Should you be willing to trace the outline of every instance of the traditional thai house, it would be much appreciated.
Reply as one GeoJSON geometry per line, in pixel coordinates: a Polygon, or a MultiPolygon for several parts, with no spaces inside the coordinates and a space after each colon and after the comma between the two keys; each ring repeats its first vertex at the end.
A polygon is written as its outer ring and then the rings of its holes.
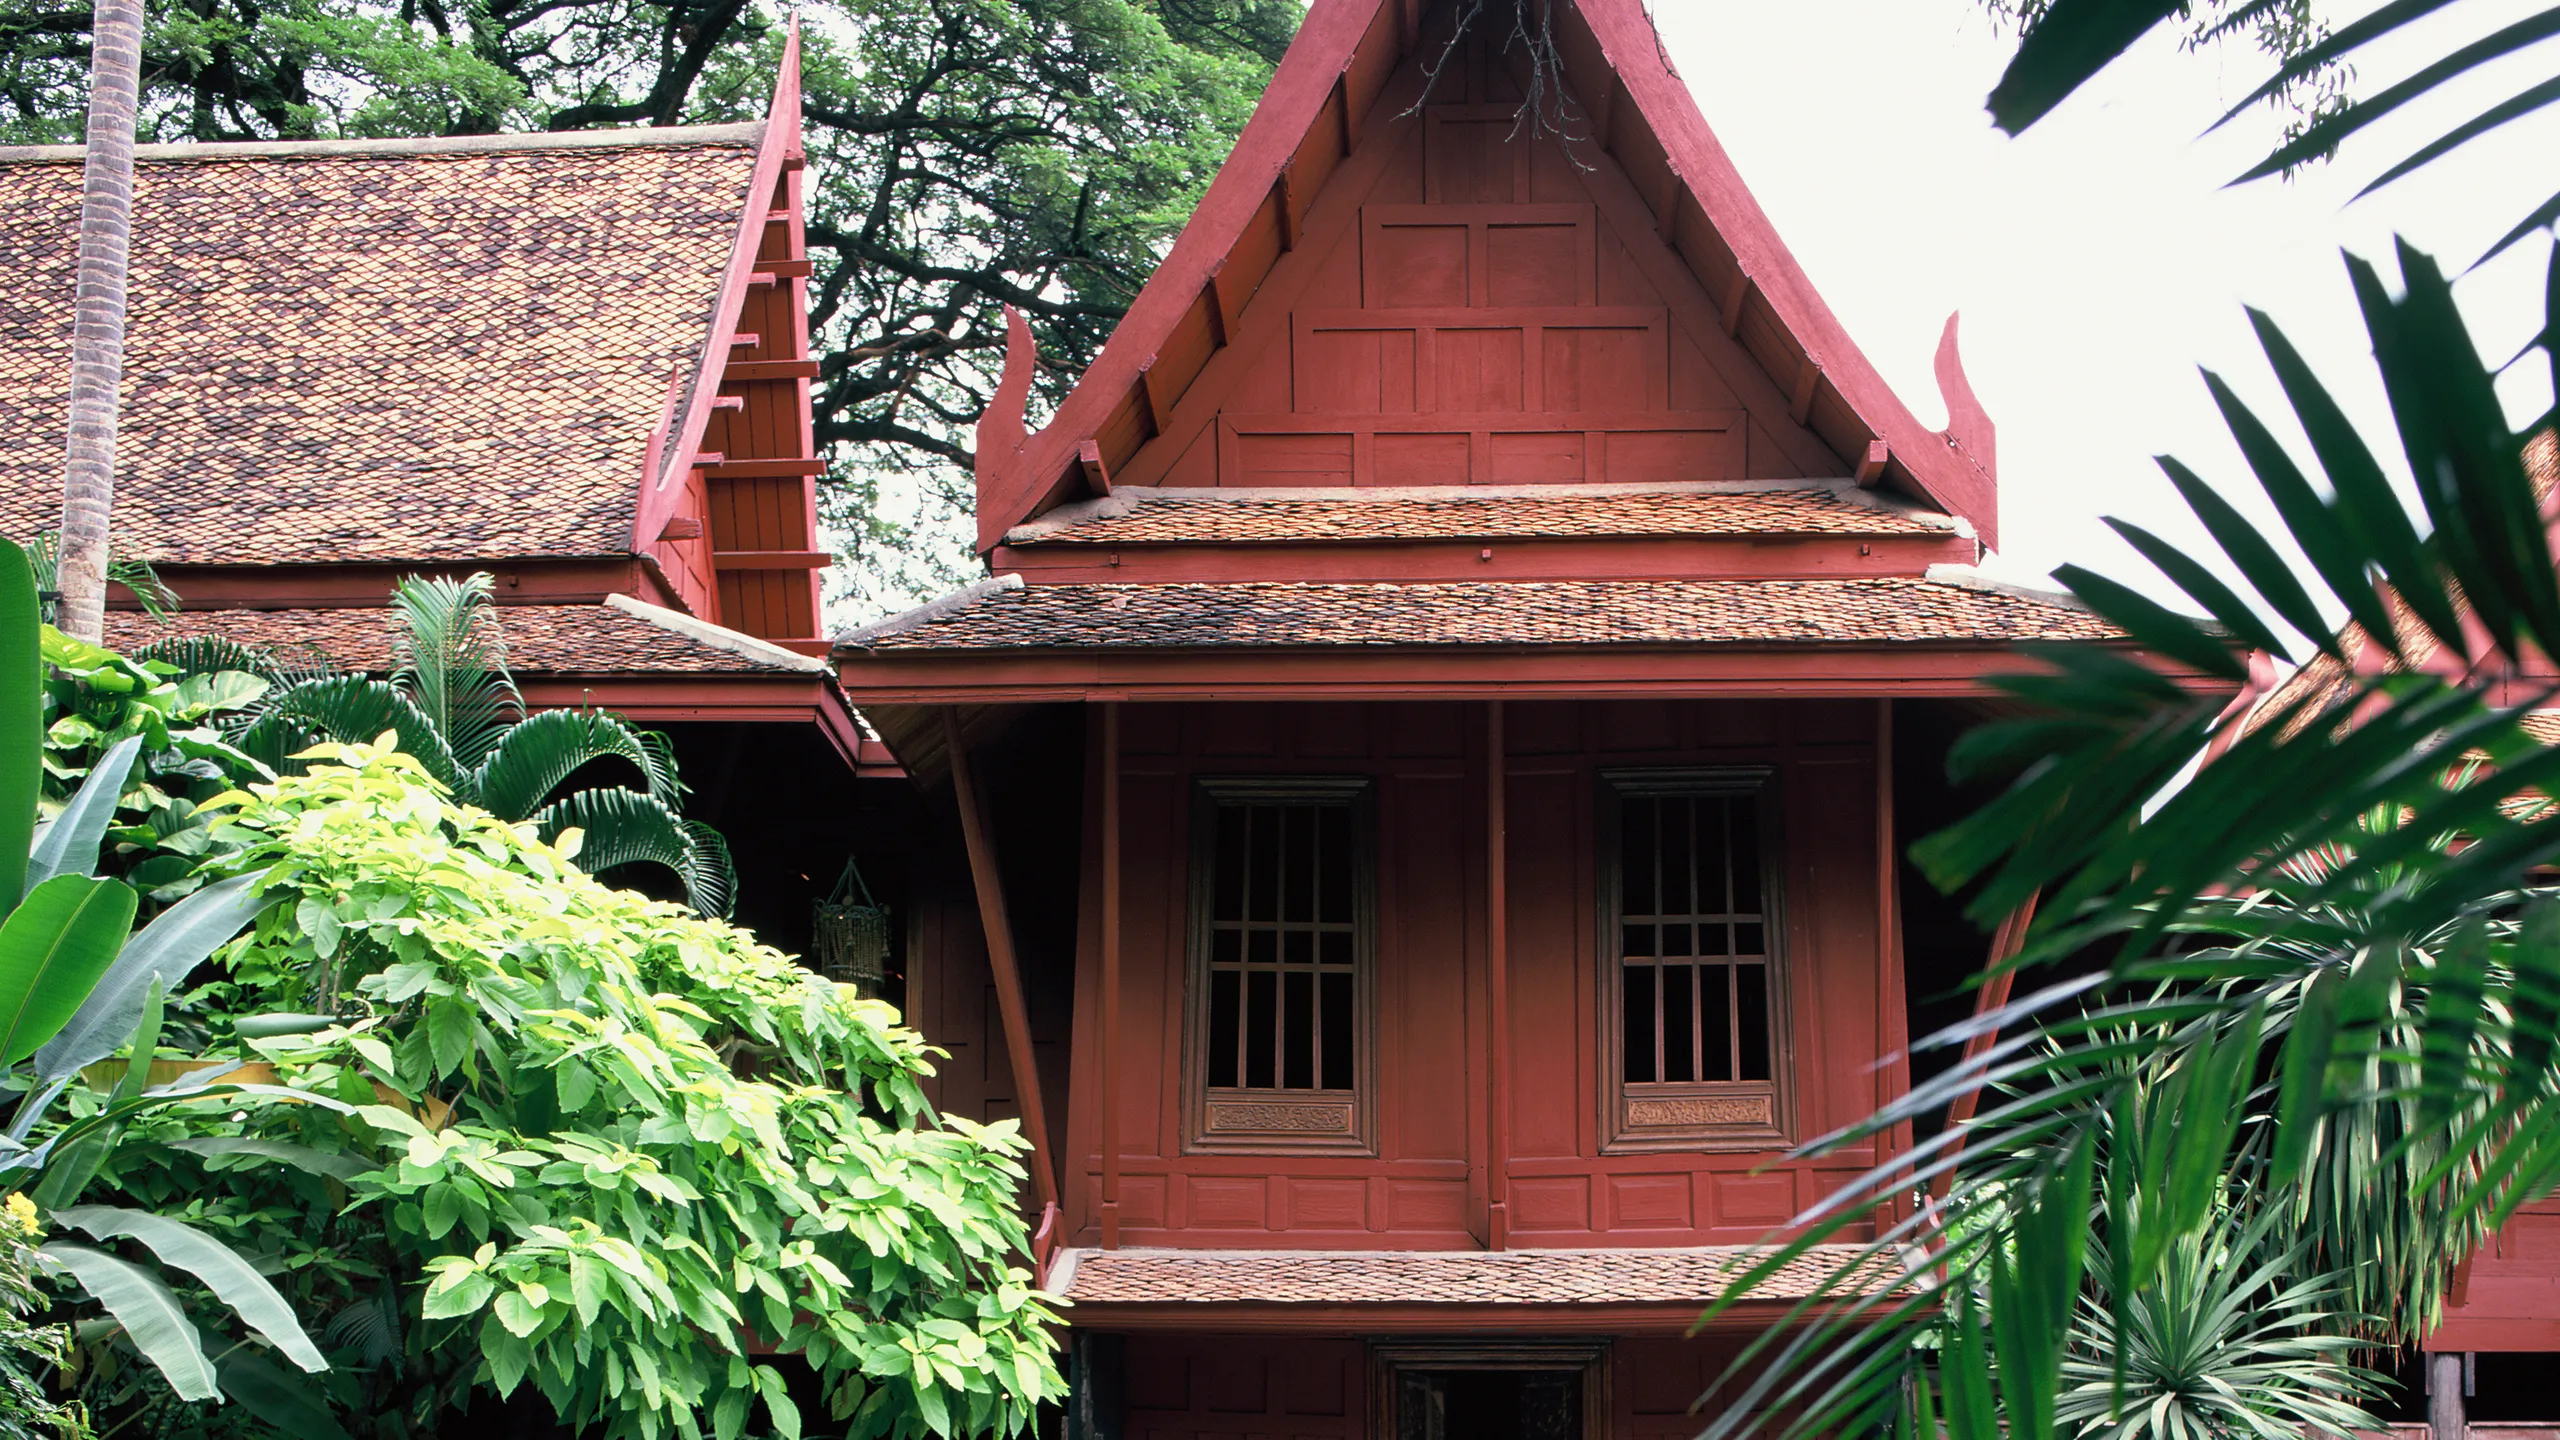
{"type": "Polygon", "coordinates": [[[1035,434],[1022,419],[1034,361],[1022,328],[978,442],[978,536],[992,579],[838,639],[843,684],[964,843],[919,854],[907,882],[911,1018],[949,1050],[939,1103],[1028,1129],[1046,1286],[1073,1303],[1076,1435],[1687,1436],[1708,1378],[1815,1275],[1783,1275],[1717,1333],[1686,1334],[1727,1259],[1895,1145],[1797,1162],[1787,1147],[1864,1115],[1903,1085],[1913,995],[1941,995],[1983,962],[1983,942],[1896,859],[1955,811],[1940,775],[1947,741],[2015,640],[2119,641],[2083,610],[1982,578],[2000,524],[1992,426],[1964,381],[1951,320],[1936,367],[1950,422],[1930,430],[1886,387],[1792,261],[1665,60],[1639,0],[1557,0],[1525,55],[1503,5],[1317,0],[1234,153],[1105,350],[1035,434]]]}
{"type": "MultiPolygon", "coordinates": [[[[204,630],[378,670],[391,664],[390,586],[403,574],[493,574],[513,667],[534,706],[604,705],[675,734],[700,816],[728,832],[746,882],[741,913],[781,944],[805,944],[811,893],[827,891],[843,865],[858,773],[894,770],[860,729],[822,657],[812,435],[796,39],[765,121],[727,126],[417,140],[143,146],[138,159],[114,542],[118,555],[149,562],[184,601],[173,623],[155,622],[119,589],[107,639],[123,646],[204,630]],[[766,808],[756,797],[786,789],[805,804],[766,808]]],[[[0,149],[0,533],[28,541],[58,518],[81,150],[0,149]]]]}

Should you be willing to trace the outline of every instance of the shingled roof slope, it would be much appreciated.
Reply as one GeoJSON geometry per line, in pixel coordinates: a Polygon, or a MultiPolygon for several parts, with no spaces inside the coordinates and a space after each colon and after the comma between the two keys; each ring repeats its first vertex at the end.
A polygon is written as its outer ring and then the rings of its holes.
{"type": "MultiPolygon", "coordinates": [[[[1065,1251],[1049,1279],[1053,1292],[1078,1305],[1241,1304],[1322,1305],[1419,1304],[1444,1305],[1609,1305],[1670,1303],[1701,1307],[1718,1296],[1726,1282],[1761,1254],[1753,1246],[1720,1246],[1679,1249],[1328,1252],[1081,1249],[1065,1251]]],[[[1819,1245],[1754,1286],[1750,1299],[1802,1300],[1834,1276],[1872,1274],[1879,1290],[1897,1277],[1865,1245],[1819,1245]]]]}
{"type": "Polygon", "coordinates": [[[895,652],[1016,649],[1457,646],[1673,646],[1702,644],[1977,643],[2121,639],[2121,632],[2082,608],[2008,587],[1909,577],[1790,580],[1481,582],[1402,584],[1302,583],[1022,585],[1008,576],[839,637],[839,649],[895,652]]]}
{"type": "MultiPolygon", "coordinates": [[[[143,147],[137,167],[125,395],[118,458],[118,530],[133,554],[165,564],[471,560],[627,554],[649,431],[664,411],[670,378],[696,370],[741,221],[763,125],[424,141],[143,147]]],[[[0,532],[23,536],[55,522],[65,421],[75,238],[82,183],[78,149],[0,150],[0,410],[0,532]]]]}
{"type": "MultiPolygon", "coordinates": [[[[534,604],[501,606],[496,611],[511,669],[519,674],[814,675],[824,671],[821,663],[656,607],[618,597],[603,604],[534,604]]],[[[105,642],[124,651],[182,636],[212,635],[293,655],[308,655],[342,668],[381,672],[396,665],[397,618],[385,607],[180,612],[163,622],[135,610],[107,613],[105,642]]]]}
{"type": "Polygon", "coordinates": [[[1707,483],[1680,486],[1578,486],[1502,492],[1444,487],[1380,490],[1119,489],[1107,498],[1069,505],[1007,532],[1008,544],[1239,544],[1571,538],[1951,535],[1970,532],[1962,521],[1879,498],[1849,483],[1707,483]]]}

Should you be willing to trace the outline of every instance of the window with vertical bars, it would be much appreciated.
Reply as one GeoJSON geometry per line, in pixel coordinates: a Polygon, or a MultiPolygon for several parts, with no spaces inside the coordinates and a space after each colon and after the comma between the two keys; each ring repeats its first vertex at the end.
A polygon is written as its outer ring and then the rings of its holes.
{"type": "Polygon", "coordinates": [[[1754,788],[1621,792],[1616,808],[1616,956],[1620,1010],[1620,1078],[1627,1086],[1705,1082],[1767,1082],[1773,1080],[1772,1035],[1771,919],[1764,898],[1760,794],[1754,788]]]}
{"type": "Polygon", "coordinates": [[[1212,791],[1208,811],[1203,1034],[1203,1079],[1214,1090],[1266,1092],[1344,1092],[1356,1088],[1360,1002],[1362,849],[1352,787],[1338,783],[1317,794],[1212,791]]]}

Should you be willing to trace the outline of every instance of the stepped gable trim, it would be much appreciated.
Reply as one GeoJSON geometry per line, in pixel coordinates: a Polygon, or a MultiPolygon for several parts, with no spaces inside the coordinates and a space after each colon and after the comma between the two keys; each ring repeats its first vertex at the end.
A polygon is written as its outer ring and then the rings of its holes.
{"type": "MultiPolygon", "coordinates": [[[[1076,534],[1137,515],[1151,504],[1195,507],[1206,516],[1216,507],[1342,506],[1345,510],[1412,508],[1421,511],[1512,501],[1563,507],[1584,501],[1655,497],[1776,495],[1809,497],[1875,513],[1880,533],[1941,533],[1973,539],[1971,523],[1844,480],[1799,479],[1556,485],[1349,487],[1115,487],[1109,496],[1071,502],[1007,530],[1004,544],[1101,543],[1107,537],[1076,534]]],[[[1452,528],[1443,539],[1545,534],[1528,525],[1452,528]]],[[[1627,534],[1689,534],[1691,529],[1662,526],[1629,527],[1627,534]]],[[[1187,543],[1177,538],[1150,536],[1143,540],[1108,537],[1115,544],[1187,543]]],[[[1401,539],[1404,533],[1384,531],[1351,539],[1401,539]]],[[[1288,544],[1302,537],[1277,535],[1252,538],[1288,544]]],[[[1779,534],[1779,530],[1737,530],[1732,533],[1779,534]]],[[[1820,526],[1820,533],[1862,533],[1820,526]]]]}
{"type": "MultiPolygon", "coordinates": [[[[1942,333],[1934,367],[1950,417],[1946,431],[1928,431],[1886,384],[1823,301],[1752,196],[1664,55],[1641,0],[1560,0],[1559,42],[1581,109],[1595,117],[1598,144],[1624,164],[1637,137],[1662,153],[1642,159],[1667,173],[1671,205],[1658,227],[1704,285],[1688,242],[1700,238],[1731,256],[1732,282],[1715,302],[1730,334],[1754,304],[1766,312],[1800,352],[1794,374],[1764,373],[1779,390],[1818,403],[1828,389],[1867,433],[1866,452],[1885,447],[1877,477],[1907,487],[1932,506],[1971,521],[1988,546],[1998,541],[1995,429],[1963,373],[1953,315],[1942,333]]],[[[1075,494],[1083,485],[1077,450],[1128,402],[1169,410],[1173,399],[1147,391],[1146,373],[1187,313],[1209,305],[1221,348],[1230,314],[1248,299],[1219,276],[1226,259],[1269,204],[1290,239],[1322,175],[1299,180],[1291,171],[1323,124],[1355,147],[1364,122],[1377,120],[1379,91],[1416,43],[1422,0],[1316,0],[1238,143],[1172,248],[1046,428],[1022,440],[1021,386],[1002,386],[981,423],[978,465],[981,551],[997,546],[1007,530],[1075,494]]],[[[1010,326],[1006,373],[1027,376],[1035,362],[1027,327],[1010,326]]],[[[1348,155],[1319,145],[1309,168],[1328,173],[1348,155]]]]}
{"type": "Polygon", "coordinates": [[[805,163],[802,119],[801,42],[796,13],[791,20],[773,97],[761,129],[755,161],[709,335],[690,377],[671,376],[667,412],[649,438],[635,503],[629,550],[635,554],[650,554],[663,528],[684,500],[687,477],[697,463],[757,264],[764,233],[773,215],[772,200],[787,163],[805,163]]]}

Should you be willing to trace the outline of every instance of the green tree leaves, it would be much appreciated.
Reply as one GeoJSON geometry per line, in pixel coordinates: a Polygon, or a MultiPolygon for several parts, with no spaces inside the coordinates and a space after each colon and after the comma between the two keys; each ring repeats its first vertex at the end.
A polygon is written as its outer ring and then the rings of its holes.
{"type": "MultiPolygon", "coordinates": [[[[744,1334],[808,1358],[830,1400],[866,1436],[1015,1432],[1061,1387],[1044,1327],[1052,1317],[1019,1265],[1028,1241],[1014,1204],[1022,1143],[1011,1129],[932,1120],[917,1082],[930,1051],[887,1008],[801,970],[734,929],[597,884],[524,830],[444,799],[417,758],[380,746],[330,747],[309,769],[216,807],[252,844],[234,863],[295,898],[270,910],[233,957],[235,980],[265,1008],[388,1016],[248,1041],[297,1093],[364,1096],[354,1128],[299,1126],[288,1142],[281,1111],[240,1129],[239,1141],[313,1148],[359,1162],[345,1225],[373,1226],[394,1271],[426,1279],[416,1318],[494,1392],[533,1387],[569,1422],[614,1437],[656,1437],[705,1419],[715,1434],[786,1433],[801,1420],[777,1373],[741,1353],[744,1334]],[[326,958],[304,909],[327,912],[335,928],[326,958]],[[753,1079],[725,1057],[753,1054],[753,1079]]],[[[250,1204],[207,1190],[194,1197],[219,1217],[250,1204]]]]}

